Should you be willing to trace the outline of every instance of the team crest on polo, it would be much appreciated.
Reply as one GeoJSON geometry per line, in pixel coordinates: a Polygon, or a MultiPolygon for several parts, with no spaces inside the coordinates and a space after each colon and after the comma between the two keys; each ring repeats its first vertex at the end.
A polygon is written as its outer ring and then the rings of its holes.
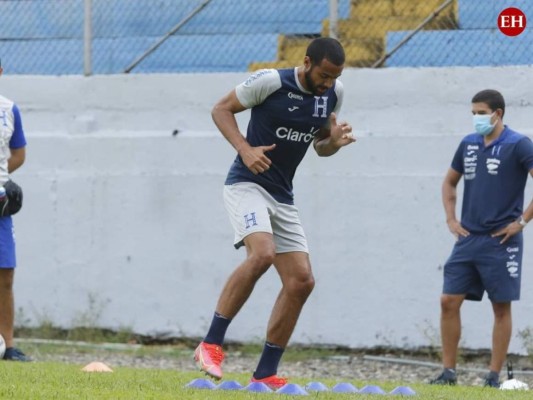
{"type": "Polygon", "coordinates": [[[500,165],[500,160],[496,158],[488,158],[486,161],[487,170],[489,174],[493,175],[497,175],[498,173],[498,169],[500,165]]]}
{"type": "Polygon", "coordinates": [[[313,117],[318,117],[327,118],[327,103],[328,97],[326,96],[314,96],[315,100],[314,110],[313,117]]]}

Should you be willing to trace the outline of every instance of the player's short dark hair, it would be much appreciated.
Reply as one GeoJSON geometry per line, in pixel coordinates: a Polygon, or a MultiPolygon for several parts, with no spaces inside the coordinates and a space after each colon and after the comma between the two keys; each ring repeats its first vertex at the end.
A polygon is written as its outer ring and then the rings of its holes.
{"type": "Polygon", "coordinates": [[[327,37],[321,37],[313,40],[309,45],[305,54],[310,58],[312,64],[315,65],[320,64],[324,58],[325,59],[338,66],[344,65],[345,59],[345,53],[343,48],[339,41],[335,39],[327,37]]]}
{"type": "Polygon", "coordinates": [[[483,103],[487,104],[492,111],[494,111],[499,108],[502,109],[502,118],[505,113],[505,101],[502,94],[499,91],[491,89],[487,89],[481,91],[474,95],[472,99],[472,103],[483,103]]]}

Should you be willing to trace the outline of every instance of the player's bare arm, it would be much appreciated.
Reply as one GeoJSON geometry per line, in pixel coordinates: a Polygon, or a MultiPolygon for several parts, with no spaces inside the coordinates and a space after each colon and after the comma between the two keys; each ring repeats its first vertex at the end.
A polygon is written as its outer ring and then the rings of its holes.
{"type": "MultiPolygon", "coordinates": [[[[520,232],[524,229],[526,224],[533,219],[533,199],[525,210],[524,210],[522,217],[516,221],[514,221],[505,227],[496,232],[491,235],[493,237],[502,237],[500,244],[504,243],[510,238],[520,232]]],[[[531,170],[530,174],[533,178],[533,170],[531,170]]]]}
{"type": "Polygon", "coordinates": [[[8,172],[11,173],[15,171],[17,169],[24,163],[25,159],[25,147],[20,147],[22,148],[10,149],[11,155],[9,159],[8,160],[8,172]]]}
{"type": "Polygon", "coordinates": [[[212,118],[218,128],[224,136],[236,150],[246,166],[254,174],[262,173],[269,169],[272,161],[265,155],[265,152],[273,150],[276,145],[251,147],[240,131],[234,114],[244,111],[246,108],[238,100],[235,90],[233,90],[222,98],[214,107],[212,111],[212,118]]]}
{"type": "Polygon", "coordinates": [[[450,231],[457,239],[461,236],[465,237],[469,235],[468,231],[462,227],[461,223],[457,220],[455,211],[456,207],[456,200],[457,198],[456,187],[462,176],[463,175],[452,168],[449,168],[444,180],[442,187],[442,200],[445,211],[447,224],[450,231]]]}
{"type": "Polygon", "coordinates": [[[318,155],[325,157],[333,155],[341,148],[356,141],[356,139],[353,135],[351,125],[346,122],[337,123],[337,121],[335,113],[331,113],[329,120],[329,128],[324,128],[319,131],[314,140],[313,145],[318,155]]]}

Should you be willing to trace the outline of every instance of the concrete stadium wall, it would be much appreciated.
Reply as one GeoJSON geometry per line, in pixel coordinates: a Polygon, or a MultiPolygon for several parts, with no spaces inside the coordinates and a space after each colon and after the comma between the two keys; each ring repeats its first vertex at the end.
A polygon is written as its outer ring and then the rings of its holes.
{"type": "MultiPolygon", "coordinates": [[[[4,76],[0,81],[0,93],[16,100],[21,109],[28,141],[26,165],[13,176],[25,188],[25,207],[15,218],[19,261],[15,287],[19,320],[36,324],[48,321],[69,328],[83,321],[114,329],[129,328],[144,334],[204,336],[222,285],[245,254],[232,248],[233,234],[222,204],[222,185],[235,151],[218,134],[209,114],[214,102],[248,74],[192,74],[76,77],[4,76]]],[[[353,123],[359,142],[324,160],[309,151],[295,178],[296,200],[309,241],[317,286],[303,312],[292,342],[348,345],[352,347],[395,346],[422,346],[439,343],[439,299],[442,283],[442,267],[454,244],[446,226],[440,198],[440,184],[462,135],[471,132],[470,98],[476,91],[489,87],[502,90],[508,102],[505,120],[516,130],[532,135],[533,94],[529,89],[532,67],[484,68],[347,70],[342,77],[346,90],[345,103],[340,117],[353,123]]],[[[272,269],[266,274],[228,332],[228,340],[262,341],[268,316],[281,283],[272,269]]],[[[486,298],[482,303],[467,303],[463,309],[463,346],[474,348],[491,347],[492,311],[486,298]]],[[[533,289],[531,232],[527,228],[521,301],[514,305],[515,322],[511,352],[525,351],[516,333],[532,325],[533,289]]],[[[248,111],[237,118],[244,132],[248,111]]],[[[526,202],[533,194],[529,183],[526,202]]]]}

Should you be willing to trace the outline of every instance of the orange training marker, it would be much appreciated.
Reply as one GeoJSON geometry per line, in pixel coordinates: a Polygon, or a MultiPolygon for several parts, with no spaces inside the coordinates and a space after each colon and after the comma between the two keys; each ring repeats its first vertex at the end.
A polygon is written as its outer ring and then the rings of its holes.
{"type": "Polygon", "coordinates": [[[105,364],[104,363],[95,361],[88,364],[84,367],[83,366],[82,371],[87,372],[113,372],[113,370],[105,364]]]}

